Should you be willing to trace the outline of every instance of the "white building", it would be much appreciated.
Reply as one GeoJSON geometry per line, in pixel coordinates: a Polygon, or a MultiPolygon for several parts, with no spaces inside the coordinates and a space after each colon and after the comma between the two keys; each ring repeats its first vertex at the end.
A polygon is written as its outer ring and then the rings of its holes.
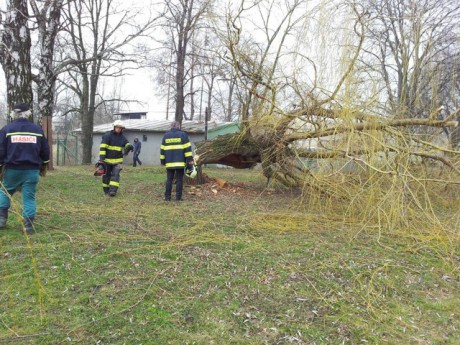
{"type": "MultiPolygon", "coordinates": [[[[160,165],[160,148],[163,135],[170,130],[171,121],[163,120],[135,119],[123,119],[125,127],[123,133],[130,143],[133,143],[135,138],[138,138],[142,145],[141,153],[139,157],[143,164],[148,165],[160,165]]],[[[187,121],[182,122],[182,128],[188,135],[193,149],[196,142],[205,140],[206,122],[187,121]]],[[[112,123],[105,124],[94,126],[93,133],[92,158],[92,162],[97,162],[99,159],[99,148],[103,134],[113,129],[112,123]]],[[[207,131],[212,132],[222,126],[228,125],[228,122],[223,122],[209,121],[207,125],[207,131]]],[[[124,164],[132,164],[132,152],[124,158],[124,164]]],[[[74,133],[80,138],[81,136],[81,128],[74,130],[74,133]]]]}

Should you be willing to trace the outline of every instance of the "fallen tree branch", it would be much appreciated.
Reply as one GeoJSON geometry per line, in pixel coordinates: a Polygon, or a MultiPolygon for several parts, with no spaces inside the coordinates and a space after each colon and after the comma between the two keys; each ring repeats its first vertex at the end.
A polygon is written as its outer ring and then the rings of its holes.
{"type": "Polygon", "coordinates": [[[363,123],[357,123],[350,125],[345,125],[341,124],[337,126],[317,131],[309,132],[302,132],[286,134],[283,138],[284,142],[288,143],[299,140],[303,140],[326,137],[330,136],[354,131],[383,130],[388,127],[422,126],[435,127],[454,127],[458,126],[458,121],[446,120],[418,119],[402,119],[400,120],[393,120],[386,123],[381,122],[363,123]]]}

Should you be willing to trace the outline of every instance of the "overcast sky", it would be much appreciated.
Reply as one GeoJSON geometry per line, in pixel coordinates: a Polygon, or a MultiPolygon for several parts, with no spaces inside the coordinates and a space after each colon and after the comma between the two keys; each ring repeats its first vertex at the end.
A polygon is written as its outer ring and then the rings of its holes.
{"type": "MultiPolygon", "coordinates": [[[[165,101],[155,96],[155,85],[152,81],[148,71],[142,70],[126,76],[123,78],[123,82],[120,82],[121,86],[121,94],[124,99],[136,100],[143,103],[141,104],[131,103],[121,110],[123,111],[141,112],[145,111],[148,112],[147,117],[150,119],[165,119],[166,109],[165,101]]],[[[0,94],[1,102],[6,104],[6,83],[4,77],[3,69],[0,68],[0,94]]],[[[170,118],[171,116],[171,112],[174,109],[170,109],[170,118]]]]}
{"type": "MultiPolygon", "coordinates": [[[[166,101],[155,96],[155,90],[156,86],[151,79],[151,74],[146,70],[139,70],[123,77],[123,81],[121,83],[121,96],[125,99],[135,100],[144,103],[142,104],[129,103],[123,111],[130,111],[134,112],[139,111],[148,111],[147,115],[149,119],[165,119],[166,109],[166,101]]],[[[170,109],[170,117],[173,110],[174,109],[170,109]]]]}

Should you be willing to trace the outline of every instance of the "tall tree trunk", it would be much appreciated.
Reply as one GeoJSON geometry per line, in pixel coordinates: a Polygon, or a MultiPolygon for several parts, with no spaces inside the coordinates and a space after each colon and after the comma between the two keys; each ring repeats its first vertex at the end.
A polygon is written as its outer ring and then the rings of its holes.
{"type": "Polygon", "coordinates": [[[89,112],[89,81],[86,74],[82,73],[82,91],[80,101],[82,132],[82,136],[81,140],[82,146],[82,164],[91,164],[92,152],[93,135],[94,119],[93,113],[89,112]]]}
{"type": "Polygon", "coordinates": [[[227,122],[231,122],[232,121],[233,105],[232,103],[233,99],[233,95],[236,83],[236,81],[234,77],[232,76],[229,82],[229,91],[228,89],[229,94],[228,98],[226,115],[225,119],[227,122]]]}
{"type": "Polygon", "coordinates": [[[91,73],[88,77],[88,72],[82,72],[83,85],[83,89],[81,101],[82,132],[82,148],[83,153],[82,164],[92,164],[92,150],[93,136],[94,118],[96,107],[96,103],[97,87],[102,59],[96,59],[91,62],[91,73]]]}
{"type": "Polygon", "coordinates": [[[182,8],[182,12],[179,15],[179,20],[176,24],[179,26],[178,33],[178,38],[176,56],[177,67],[176,74],[176,101],[175,120],[182,124],[184,115],[185,97],[184,83],[185,73],[185,64],[190,37],[193,33],[193,27],[192,23],[193,19],[192,13],[194,8],[194,0],[190,0],[181,4],[182,8]]]}
{"type": "MultiPolygon", "coordinates": [[[[37,96],[39,112],[42,117],[42,126],[51,148],[53,144],[52,119],[54,106],[55,92],[55,84],[57,76],[54,69],[54,49],[56,36],[59,30],[60,17],[63,4],[63,0],[55,0],[50,5],[48,16],[45,8],[40,12],[33,2],[33,7],[38,24],[40,49],[40,59],[39,72],[36,78],[37,86],[37,96]]],[[[49,169],[53,170],[53,158],[51,149],[50,156],[49,169]]]]}
{"type": "Polygon", "coordinates": [[[175,120],[182,124],[183,118],[184,109],[185,101],[184,85],[185,55],[185,47],[184,50],[179,49],[177,53],[177,59],[176,82],[176,103],[175,116],[175,120]]]}
{"type": "MultiPolygon", "coordinates": [[[[4,26],[0,44],[0,60],[5,74],[7,90],[7,102],[9,110],[12,110],[15,103],[20,102],[24,102],[33,107],[32,77],[30,55],[31,43],[30,32],[27,24],[29,15],[28,11],[27,0],[12,0],[7,2],[7,10],[4,14],[5,18],[0,17],[4,26]]],[[[29,119],[33,121],[33,116],[29,119]]]]}

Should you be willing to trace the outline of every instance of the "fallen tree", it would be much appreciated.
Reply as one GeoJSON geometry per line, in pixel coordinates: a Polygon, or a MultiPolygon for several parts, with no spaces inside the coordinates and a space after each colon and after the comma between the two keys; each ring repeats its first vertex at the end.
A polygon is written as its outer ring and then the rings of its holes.
{"type": "MultiPolygon", "coordinates": [[[[332,169],[319,169],[327,175],[334,171],[343,171],[346,164],[352,162],[368,172],[396,176],[409,173],[420,164],[433,161],[460,174],[455,158],[458,152],[447,134],[458,133],[458,109],[446,114],[444,107],[434,105],[442,102],[434,99],[422,104],[421,99],[435,97],[434,92],[416,96],[419,104],[404,99],[404,91],[421,90],[422,81],[426,90],[429,85],[428,79],[418,79],[419,87],[415,88],[404,84],[397,98],[389,97],[392,107],[386,108],[384,102],[379,103],[380,95],[378,90],[367,95],[368,99],[360,93],[369,91],[364,85],[380,85],[392,95],[392,85],[388,83],[384,85],[373,79],[363,80],[368,76],[365,63],[361,63],[368,30],[372,28],[372,22],[365,8],[354,5],[344,5],[343,10],[347,11],[343,24],[350,41],[337,68],[341,72],[335,82],[327,81],[329,89],[321,85],[318,69],[321,61],[317,63],[300,51],[286,52],[283,43],[294,31],[295,25],[308,20],[297,3],[281,12],[278,28],[265,22],[265,42],[253,42],[242,34],[245,27],[241,24],[252,9],[242,6],[233,14],[228,13],[225,43],[240,86],[247,93],[242,98],[239,133],[226,135],[198,144],[196,150],[198,164],[216,163],[238,168],[251,168],[260,162],[264,176],[285,186],[299,188],[311,187],[326,192],[328,188],[312,174],[312,163],[317,173],[319,165],[329,165],[332,169]],[[290,70],[291,74],[285,74],[284,60],[300,68],[290,70]],[[312,76],[299,77],[303,68],[311,72],[312,76]],[[283,59],[290,54],[295,58],[291,61],[283,59]],[[285,97],[290,97],[293,101],[287,102],[285,97]],[[306,80],[313,82],[308,87],[306,80]]],[[[261,15],[264,10],[259,3],[256,7],[261,15]]]]}
{"type": "MultiPolygon", "coordinates": [[[[248,126],[239,133],[227,134],[208,141],[198,143],[196,150],[198,164],[221,164],[241,169],[254,167],[257,163],[261,163],[264,176],[270,179],[275,179],[286,186],[295,187],[303,186],[310,172],[305,163],[306,159],[322,160],[343,158],[360,162],[370,168],[379,169],[390,162],[383,158],[391,156],[391,161],[395,161],[401,156],[438,161],[460,174],[460,170],[448,156],[459,152],[436,143],[442,135],[442,128],[454,128],[458,126],[458,121],[454,120],[458,112],[455,112],[443,120],[425,119],[380,119],[360,116],[352,121],[341,121],[339,116],[324,117],[291,114],[282,117],[277,125],[264,126],[248,126]],[[432,135],[419,135],[413,131],[418,127],[437,129],[432,135]],[[304,146],[310,140],[315,142],[314,150],[304,146]],[[382,154],[378,163],[373,157],[382,154]]],[[[391,173],[397,174],[396,169],[391,173]]]]}

